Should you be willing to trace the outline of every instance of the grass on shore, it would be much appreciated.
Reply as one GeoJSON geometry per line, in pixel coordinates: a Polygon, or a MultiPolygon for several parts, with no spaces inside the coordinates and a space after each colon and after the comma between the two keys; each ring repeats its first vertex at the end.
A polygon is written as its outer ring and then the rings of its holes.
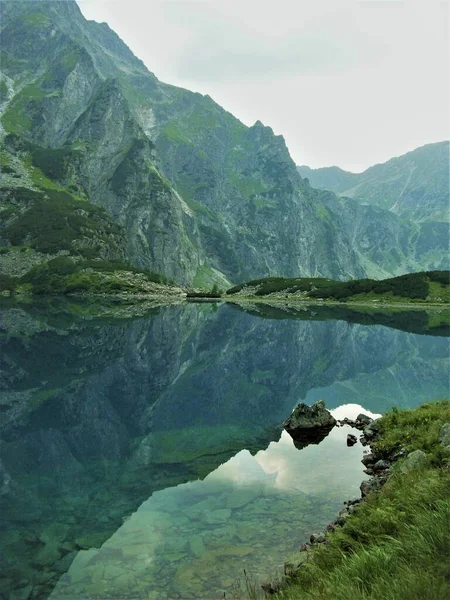
{"type": "Polygon", "coordinates": [[[450,596],[450,471],[449,453],[438,443],[439,430],[443,424],[450,421],[450,402],[429,403],[412,411],[393,411],[382,418],[382,436],[375,448],[386,457],[402,447],[409,452],[419,448],[427,453],[428,463],[421,469],[405,474],[400,474],[398,462],[393,475],[380,493],[371,494],[343,526],[329,536],[329,542],[313,551],[312,559],[297,574],[291,585],[277,597],[287,600],[351,600],[355,599],[380,600],[447,600],[450,596]]]}
{"type": "Polygon", "coordinates": [[[366,302],[383,301],[391,303],[402,302],[426,302],[447,303],[450,299],[450,271],[428,271],[408,274],[382,280],[362,279],[358,280],[338,281],[322,278],[293,278],[271,277],[255,280],[237,285],[227,290],[226,295],[231,296],[238,294],[245,294],[246,288],[250,289],[248,296],[259,297],[266,297],[272,295],[286,297],[298,294],[303,299],[325,300],[343,302],[366,302]]]}
{"type": "MultiPolygon", "coordinates": [[[[405,473],[400,473],[401,461],[395,464],[393,475],[379,493],[372,493],[357,507],[356,511],[343,525],[328,536],[328,543],[320,545],[310,552],[309,559],[290,581],[289,586],[273,597],[285,600],[447,600],[450,595],[450,453],[437,441],[442,424],[450,422],[450,401],[441,401],[423,405],[417,409],[406,411],[393,410],[381,419],[381,438],[372,448],[379,454],[389,458],[402,447],[409,452],[419,449],[427,453],[427,463],[420,469],[405,473]]],[[[259,587],[247,576],[244,583],[237,586],[234,598],[256,600],[264,597],[259,587]]]]}

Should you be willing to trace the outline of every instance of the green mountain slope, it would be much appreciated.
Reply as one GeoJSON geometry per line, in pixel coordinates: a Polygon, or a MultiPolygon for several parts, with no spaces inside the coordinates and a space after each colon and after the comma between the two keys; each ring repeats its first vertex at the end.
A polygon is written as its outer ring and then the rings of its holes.
{"type": "Polygon", "coordinates": [[[449,141],[444,142],[429,144],[382,164],[376,165],[359,174],[349,173],[336,167],[313,169],[305,166],[297,167],[301,176],[307,178],[313,187],[334,191],[340,195],[350,197],[362,202],[388,209],[399,216],[418,222],[449,222],[449,141]]]}

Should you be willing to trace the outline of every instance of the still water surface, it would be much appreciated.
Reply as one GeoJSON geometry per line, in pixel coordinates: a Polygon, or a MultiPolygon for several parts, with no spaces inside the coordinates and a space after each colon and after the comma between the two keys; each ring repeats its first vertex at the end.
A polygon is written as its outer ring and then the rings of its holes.
{"type": "Polygon", "coordinates": [[[91,315],[84,305],[31,307],[7,306],[1,311],[0,500],[0,597],[10,599],[147,598],[153,599],[232,598],[232,586],[245,570],[260,581],[279,571],[289,554],[334,518],[344,499],[357,495],[362,477],[362,446],[346,447],[345,440],[349,428],[336,428],[318,445],[298,450],[279,426],[298,401],[322,398],[342,418],[363,410],[381,414],[392,406],[413,407],[428,399],[448,396],[448,338],[415,334],[381,326],[351,325],[342,320],[306,321],[260,318],[229,306],[187,305],[157,308],[140,317],[113,319],[91,315]]]}

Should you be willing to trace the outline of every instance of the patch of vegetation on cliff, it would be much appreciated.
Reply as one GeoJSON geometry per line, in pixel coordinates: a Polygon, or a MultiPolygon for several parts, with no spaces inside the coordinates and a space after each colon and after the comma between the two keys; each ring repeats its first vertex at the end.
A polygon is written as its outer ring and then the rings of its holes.
{"type": "Polygon", "coordinates": [[[15,219],[4,228],[2,234],[15,246],[25,244],[42,253],[55,254],[62,250],[66,250],[73,254],[83,254],[82,243],[91,238],[98,244],[108,244],[111,240],[111,236],[121,236],[121,228],[110,220],[104,210],[87,202],[80,203],[66,192],[46,189],[41,193],[30,190],[13,190],[8,192],[20,201],[33,202],[31,206],[17,215],[15,219]],[[79,247],[73,242],[79,242],[79,247]]]}
{"type": "MultiPolygon", "coordinates": [[[[127,187],[129,179],[133,180],[136,172],[144,166],[141,161],[141,155],[144,150],[151,150],[153,144],[150,140],[135,139],[126,152],[122,160],[117,167],[110,180],[112,186],[118,193],[127,194],[127,187]]],[[[146,161],[149,188],[152,193],[160,193],[170,191],[170,184],[161,176],[153,165],[148,161],[146,161]]]]}
{"type": "Polygon", "coordinates": [[[450,477],[449,473],[450,453],[438,440],[442,425],[450,422],[450,404],[448,400],[424,405],[412,411],[394,410],[380,419],[381,437],[375,446],[389,457],[402,447],[408,451],[419,450],[426,452],[426,462],[422,467],[401,473],[402,460],[398,461],[393,474],[381,491],[369,494],[342,526],[328,535],[328,543],[320,545],[310,553],[309,559],[295,574],[288,588],[276,597],[288,600],[347,600],[354,597],[375,600],[383,598],[417,600],[446,600],[450,594],[450,563],[446,559],[450,552],[450,477]]]}
{"type": "Polygon", "coordinates": [[[76,150],[70,147],[66,147],[53,149],[49,148],[43,148],[35,145],[31,145],[32,162],[37,167],[49,178],[55,180],[63,180],[67,178],[68,174],[69,166],[76,156],[76,150]]]}
{"type": "Polygon", "coordinates": [[[6,131],[12,133],[20,133],[28,131],[31,126],[33,117],[36,115],[37,106],[38,102],[47,95],[34,84],[30,84],[21,90],[14,98],[6,111],[1,118],[3,125],[6,131]]]}
{"type": "Polygon", "coordinates": [[[229,296],[243,291],[247,288],[255,288],[250,295],[265,296],[276,293],[291,294],[298,292],[304,292],[305,297],[311,298],[344,301],[350,300],[354,301],[387,300],[392,301],[403,299],[418,301],[444,302],[449,299],[450,281],[450,271],[428,271],[417,273],[411,273],[383,280],[363,279],[343,282],[322,278],[285,278],[271,277],[254,280],[236,286],[226,291],[229,296]]]}

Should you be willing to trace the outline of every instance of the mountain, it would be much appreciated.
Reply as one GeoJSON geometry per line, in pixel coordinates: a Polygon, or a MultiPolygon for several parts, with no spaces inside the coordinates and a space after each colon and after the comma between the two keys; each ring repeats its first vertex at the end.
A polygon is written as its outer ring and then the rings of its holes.
{"type": "Polygon", "coordinates": [[[29,272],[65,255],[69,270],[77,269],[77,280],[96,267],[83,261],[129,262],[138,269],[160,273],[179,284],[210,288],[214,282],[223,288],[237,282],[273,274],[288,276],[323,276],[341,279],[369,276],[379,277],[411,271],[445,268],[441,240],[421,243],[421,232],[409,223],[390,221],[392,213],[382,208],[354,219],[351,208],[341,209],[337,196],[313,189],[299,174],[283,139],[258,121],[249,128],[208,97],[160,82],[107,25],[85,20],[74,0],[56,2],[36,0],[32,2],[6,1],[1,3],[1,106],[0,247],[0,274],[20,278],[20,286],[36,276],[29,272]],[[365,240],[368,229],[372,238],[368,245],[365,240]],[[383,250],[375,250],[381,239],[383,250]]]}
{"type": "Polygon", "coordinates": [[[403,218],[407,218],[417,222],[448,222],[450,201],[449,194],[449,141],[444,141],[439,143],[428,144],[399,157],[394,158],[385,163],[372,166],[360,174],[347,172],[337,167],[314,169],[304,166],[297,167],[300,175],[307,178],[313,187],[333,191],[342,196],[353,198],[364,203],[385,208],[403,218]]]}

